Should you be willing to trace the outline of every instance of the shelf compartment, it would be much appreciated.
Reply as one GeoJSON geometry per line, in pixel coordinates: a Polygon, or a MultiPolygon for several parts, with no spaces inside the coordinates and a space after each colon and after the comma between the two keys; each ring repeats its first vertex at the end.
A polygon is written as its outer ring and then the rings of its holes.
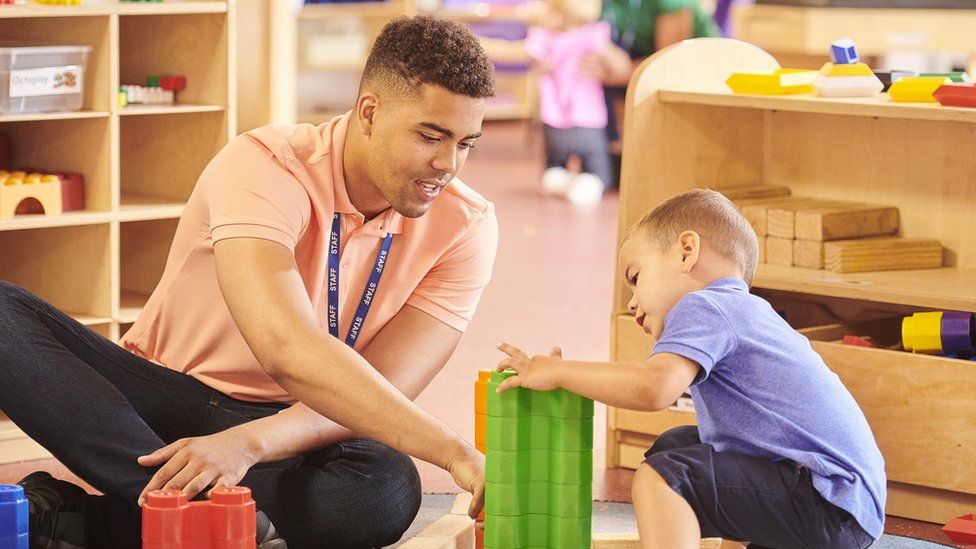
{"type": "Polygon", "coordinates": [[[23,5],[5,6],[0,14],[0,18],[8,19],[56,18],[86,16],[103,16],[112,14],[133,15],[220,13],[227,12],[227,1],[198,0],[194,1],[159,3],[133,3],[101,4],[70,6],[29,4],[23,5]]]}
{"type": "Polygon", "coordinates": [[[118,323],[130,323],[135,321],[149,297],[161,278],[179,219],[166,219],[162,220],[125,222],[120,225],[120,308],[114,318],[118,323]]]}
{"type": "Polygon", "coordinates": [[[119,110],[119,116],[126,116],[162,115],[177,114],[187,114],[211,112],[221,112],[225,111],[227,107],[220,105],[202,105],[180,104],[172,105],[130,105],[119,110]]]}
{"type": "Polygon", "coordinates": [[[87,226],[65,227],[0,232],[0,250],[4,251],[0,263],[0,279],[17,284],[32,292],[62,311],[93,322],[110,317],[110,279],[111,263],[109,224],[87,226]]]}
{"type": "MultiPolygon", "coordinates": [[[[108,112],[111,108],[111,83],[110,22],[108,17],[66,17],[32,18],[25,19],[0,17],[0,34],[8,45],[22,42],[29,45],[38,43],[38,37],[45,37],[44,44],[53,45],[86,45],[94,48],[89,53],[83,77],[82,113],[75,111],[67,111],[63,113],[7,113],[2,116],[14,119],[40,120],[54,118],[85,117],[84,111],[108,112]]],[[[12,9],[17,10],[18,6],[5,6],[0,15],[8,15],[8,10],[12,9]]]]}
{"type": "Polygon", "coordinates": [[[127,116],[120,119],[121,153],[121,189],[123,206],[139,202],[126,202],[128,197],[138,196],[149,197],[156,203],[161,199],[169,203],[183,203],[188,199],[201,172],[227,141],[227,125],[229,113],[225,111],[200,113],[147,116],[127,116]]]}
{"type": "Polygon", "coordinates": [[[119,85],[134,84],[145,85],[148,75],[182,75],[187,77],[186,89],[178,93],[178,99],[181,103],[204,105],[229,105],[227,81],[229,72],[227,43],[229,30],[226,14],[220,13],[161,15],[150,17],[139,15],[124,15],[119,18],[119,85]]]}
{"type": "Polygon", "coordinates": [[[185,207],[185,203],[168,198],[132,193],[122,194],[119,216],[119,221],[138,221],[180,218],[185,207]]]}

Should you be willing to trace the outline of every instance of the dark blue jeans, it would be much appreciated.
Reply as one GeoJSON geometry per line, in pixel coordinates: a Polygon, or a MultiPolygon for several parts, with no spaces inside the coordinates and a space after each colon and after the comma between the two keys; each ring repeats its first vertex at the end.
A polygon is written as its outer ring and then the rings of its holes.
{"type": "MultiPolygon", "coordinates": [[[[142,359],[90,330],[22,288],[0,281],[0,409],[19,427],[75,473],[106,495],[89,499],[89,544],[91,548],[140,547],[140,517],[136,499],[155,471],[138,465],[136,459],[180,438],[212,434],[280,411],[285,405],[242,402],[231,398],[190,377],[142,359]]],[[[358,439],[342,442],[298,458],[255,465],[239,484],[250,487],[259,509],[265,512],[291,548],[378,547],[395,543],[415,518],[422,498],[418,470],[407,456],[370,439],[358,439]]]]}
{"type": "Polygon", "coordinates": [[[726,539],[752,542],[751,547],[764,547],[778,549],[863,549],[870,546],[874,541],[848,512],[826,501],[813,486],[810,471],[790,461],[774,462],[766,459],[729,452],[716,452],[712,446],[701,442],[697,426],[684,426],[670,429],[657,438],[645,455],[647,464],[662,476],[671,488],[685,499],[696,513],[703,537],[721,537],[726,539]]]}

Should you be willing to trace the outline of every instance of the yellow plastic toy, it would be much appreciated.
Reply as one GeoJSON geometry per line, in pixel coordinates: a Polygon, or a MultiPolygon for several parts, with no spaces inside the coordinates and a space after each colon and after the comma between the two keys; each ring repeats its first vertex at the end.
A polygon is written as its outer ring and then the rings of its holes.
{"type": "Polygon", "coordinates": [[[866,64],[862,62],[851,64],[835,64],[827,61],[818,72],[823,76],[838,77],[871,76],[875,76],[871,68],[866,64]]]}
{"type": "Polygon", "coordinates": [[[826,97],[874,97],[883,90],[883,84],[866,63],[838,64],[827,62],[821,68],[813,86],[819,96],[826,97]]]}
{"type": "Polygon", "coordinates": [[[945,77],[905,77],[899,79],[890,86],[889,93],[893,101],[898,102],[929,102],[934,103],[938,100],[932,95],[936,90],[944,84],[950,84],[952,79],[945,77]]]}
{"type": "Polygon", "coordinates": [[[755,94],[778,95],[806,93],[813,93],[812,84],[818,75],[817,71],[801,69],[779,69],[771,73],[734,73],[726,80],[726,84],[733,92],[741,94],[755,94]]]}
{"type": "Polygon", "coordinates": [[[39,173],[28,174],[21,171],[10,172],[0,171],[0,219],[9,219],[13,217],[19,204],[25,199],[33,198],[42,204],[46,216],[60,215],[62,211],[61,181],[56,175],[43,175],[39,173]]]}

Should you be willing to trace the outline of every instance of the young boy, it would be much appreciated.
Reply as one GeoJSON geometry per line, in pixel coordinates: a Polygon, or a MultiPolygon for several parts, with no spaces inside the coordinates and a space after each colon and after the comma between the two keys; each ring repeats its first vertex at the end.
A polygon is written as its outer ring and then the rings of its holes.
{"type": "Polygon", "coordinates": [[[584,363],[562,360],[557,347],[550,356],[529,356],[508,343],[498,347],[510,356],[499,363],[499,370],[510,368],[518,372],[499,387],[499,392],[518,386],[540,390],[563,388],[617,407],[648,411],[665,409],[689,388],[695,403],[698,426],[673,428],[658,437],[633,479],[632,495],[643,548],[698,548],[701,537],[721,537],[773,548],[866,548],[882,534],[886,493],[885,465],[861,409],[804,337],[793,330],[765,301],[748,292],[758,258],[758,242],[749,224],[727,199],[714,191],[696,190],[672,198],[643,217],[628,232],[620,249],[619,266],[633,294],[628,306],[638,324],[657,341],[647,362],[584,363]]]}

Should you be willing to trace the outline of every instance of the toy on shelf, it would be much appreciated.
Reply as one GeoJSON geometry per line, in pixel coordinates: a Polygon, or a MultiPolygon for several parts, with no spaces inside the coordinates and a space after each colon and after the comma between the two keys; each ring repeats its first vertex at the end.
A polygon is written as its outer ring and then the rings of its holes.
{"type": "Polygon", "coordinates": [[[893,83],[889,89],[889,94],[894,102],[938,102],[933,95],[936,90],[944,84],[952,84],[951,79],[944,77],[923,77],[908,77],[902,78],[893,83]]]}
{"type": "Polygon", "coordinates": [[[918,312],[909,317],[905,317],[902,322],[902,338],[904,350],[916,353],[947,354],[972,354],[976,345],[976,319],[972,313],[948,311],[938,311],[934,312],[918,312]]]}
{"type": "Polygon", "coordinates": [[[883,84],[882,92],[887,92],[892,84],[901,78],[910,77],[915,77],[919,76],[917,72],[902,70],[895,70],[879,71],[877,70],[873,72],[883,84]]]}
{"type": "Polygon", "coordinates": [[[563,390],[545,392],[516,388],[499,395],[495,391],[501,382],[515,373],[509,371],[502,373],[493,372],[486,386],[486,487],[484,547],[512,549],[532,547],[589,548],[591,540],[592,487],[593,401],[563,390]]]}
{"type": "Polygon", "coordinates": [[[755,94],[778,95],[808,93],[813,91],[812,85],[818,74],[816,71],[801,69],[779,69],[770,73],[734,73],[726,80],[726,84],[733,92],[741,94],[755,94]]]}
{"type": "Polygon", "coordinates": [[[152,75],[147,78],[146,85],[124,85],[120,86],[118,102],[120,107],[124,107],[134,104],[157,105],[171,105],[177,102],[177,93],[185,89],[187,81],[185,76],[171,75],[158,76],[152,75]]]}
{"type": "Polygon", "coordinates": [[[16,485],[0,485],[0,548],[7,549],[29,549],[29,510],[28,501],[25,497],[23,487],[16,485]]]}
{"type": "Polygon", "coordinates": [[[55,5],[64,5],[77,6],[83,4],[83,0],[35,0],[38,4],[55,5]]]}
{"type": "Polygon", "coordinates": [[[17,211],[17,207],[25,200],[31,198],[36,199],[41,205],[46,216],[60,215],[62,211],[61,181],[56,175],[43,175],[39,173],[27,173],[23,171],[16,171],[12,172],[0,171],[0,220],[12,218],[17,211]]]}
{"type": "Polygon", "coordinates": [[[841,343],[844,345],[872,348],[876,346],[865,337],[856,336],[848,334],[844,336],[841,343]]]}
{"type": "Polygon", "coordinates": [[[933,97],[943,106],[967,107],[976,107],[976,86],[972,83],[966,83],[962,84],[956,83],[951,84],[943,84],[933,93],[933,97]]]}
{"type": "Polygon", "coordinates": [[[142,511],[142,537],[144,549],[209,549],[218,547],[224,549],[253,549],[256,544],[256,508],[249,488],[234,486],[213,488],[210,500],[189,502],[185,494],[178,490],[156,490],[149,493],[142,511]]]}
{"type": "Polygon", "coordinates": [[[830,51],[831,62],[835,64],[854,64],[859,61],[859,57],[852,39],[850,38],[843,38],[832,43],[830,51]]]}
{"type": "Polygon", "coordinates": [[[924,77],[940,77],[949,78],[954,83],[966,83],[973,82],[969,74],[963,71],[955,71],[957,72],[939,73],[922,73],[917,76],[924,77]]]}
{"type": "Polygon", "coordinates": [[[943,527],[942,531],[954,541],[960,543],[965,543],[969,544],[976,543],[976,514],[963,515],[951,520],[943,527]]]}

